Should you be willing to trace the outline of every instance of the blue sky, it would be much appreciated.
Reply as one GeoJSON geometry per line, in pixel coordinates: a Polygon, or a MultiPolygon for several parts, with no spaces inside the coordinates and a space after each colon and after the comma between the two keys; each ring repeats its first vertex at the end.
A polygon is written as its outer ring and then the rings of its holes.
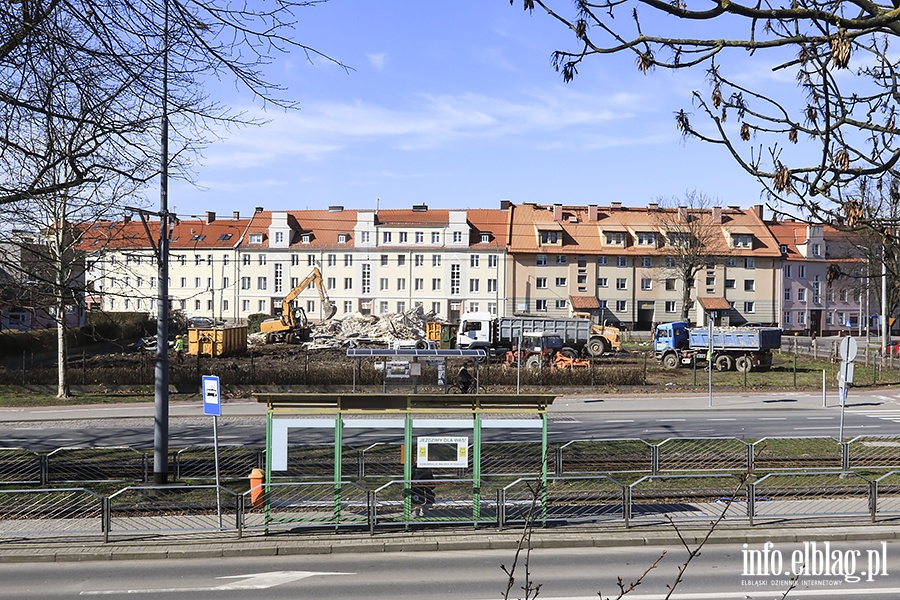
{"type": "MultiPolygon", "coordinates": [[[[223,133],[224,139],[209,146],[195,172],[199,189],[180,182],[171,182],[169,206],[182,215],[214,210],[226,215],[236,209],[247,215],[255,205],[270,209],[312,209],[335,205],[362,208],[404,208],[423,203],[435,208],[496,208],[501,201],[607,205],[615,200],[634,206],[696,190],[731,206],[761,203],[759,183],[739,169],[722,150],[694,141],[682,141],[672,115],[678,108],[691,108],[691,90],[707,90],[702,71],[640,73],[629,55],[589,60],[573,83],[565,84],[549,63],[552,50],[572,46],[568,32],[545,15],[524,13],[519,0],[457,0],[450,3],[418,0],[331,1],[297,11],[296,38],[354,68],[348,72],[323,59],[294,55],[276,57],[269,76],[289,89],[288,96],[302,104],[299,112],[265,109],[226,83],[210,94],[239,110],[244,109],[271,121],[264,126],[223,133]]],[[[152,188],[146,194],[151,204],[156,197],[152,188]]]]}

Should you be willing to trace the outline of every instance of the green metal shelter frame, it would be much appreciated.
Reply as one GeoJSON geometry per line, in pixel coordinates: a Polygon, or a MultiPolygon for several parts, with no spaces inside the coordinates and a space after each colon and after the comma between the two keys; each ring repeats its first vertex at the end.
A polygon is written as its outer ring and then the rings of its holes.
{"type": "MultiPolygon", "coordinates": [[[[410,492],[414,462],[413,448],[414,444],[413,431],[414,417],[425,417],[431,415],[453,415],[470,417],[472,421],[472,477],[475,482],[481,480],[482,426],[484,417],[523,415],[540,418],[541,440],[541,481],[545,490],[548,472],[548,426],[547,412],[556,396],[540,394],[508,395],[504,394],[468,394],[464,395],[434,394],[354,394],[273,393],[257,395],[257,401],[267,405],[266,484],[266,522],[270,521],[269,485],[272,480],[272,471],[286,469],[287,453],[287,427],[276,427],[276,417],[294,416],[307,418],[321,415],[322,419],[309,420],[310,426],[323,427],[332,418],[334,430],[334,518],[339,521],[341,504],[343,430],[345,419],[371,419],[373,428],[384,422],[384,418],[392,416],[401,419],[404,432],[403,460],[404,472],[404,513],[408,519],[410,512],[410,492]],[[284,462],[276,452],[284,452],[284,462]]],[[[480,508],[480,485],[473,487],[473,516],[478,520],[480,508]]],[[[300,423],[295,428],[304,427],[300,423]]]]}

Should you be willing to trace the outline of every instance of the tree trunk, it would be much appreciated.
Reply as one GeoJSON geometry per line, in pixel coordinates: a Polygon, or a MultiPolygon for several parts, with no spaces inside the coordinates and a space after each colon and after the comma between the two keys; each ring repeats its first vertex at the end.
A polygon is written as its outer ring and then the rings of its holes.
{"type": "Polygon", "coordinates": [[[63,302],[57,302],[57,324],[58,372],[58,386],[57,399],[70,399],[71,395],[68,382],[68,367],[67,363],[68,353],[66,334],[65,311],[65,307],[63,302]]]}

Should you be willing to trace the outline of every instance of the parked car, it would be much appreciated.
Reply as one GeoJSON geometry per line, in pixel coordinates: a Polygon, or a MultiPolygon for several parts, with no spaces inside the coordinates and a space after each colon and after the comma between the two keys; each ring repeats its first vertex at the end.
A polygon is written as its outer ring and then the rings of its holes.
{"type": "Polygon", "coordinates": [[[191,317],[188,321],[188,326],[191,328],[211,328],[215,326],[213,319],[206,317],[191,317]]]}
{"type": "Polygon", "coordinates": [[[882,349],[882,356],[900,356],[900,340],[894,340],[887,343],[882,349]]]}

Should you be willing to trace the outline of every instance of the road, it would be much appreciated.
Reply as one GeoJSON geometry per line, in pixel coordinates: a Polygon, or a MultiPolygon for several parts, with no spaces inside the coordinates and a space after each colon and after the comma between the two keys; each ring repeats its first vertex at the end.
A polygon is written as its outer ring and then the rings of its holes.
{"type": "MultiPolygon", "coordinates": [[[[501,598],[508,581],[500,565],[512,565],[516,557],[512,550],[463,550],[451,552],[374,553],[143,561],[98,561],[46,564],[0,564],[0,578],[4,583],[4,597],[49,600],[78,598],[191,598],[291,600],[312,599],[420,600],[427,597],[478,600],[501,598]]],[[[894,541],[836,542],[777,543],[765,549],[762,543],[746,547],[736,544],[709,544],[689,566],[674,598],[683,600],[780,599],[793,577],[784,573],[803,572],[789,598],[819,598],[882,599],[900,596],[900,578],[895,557],[900,548],[894,541]],[[839,565],[833,558],[827,572],[821,560],[813,561],[815,555],[841,557],[839,565]],[[780,562],[779,575],[763,574],[780,562]],[[752,554],[757,560],[752,566],[747,558],[752,554]]],[[[679,546],[558,549],[533,549],[528,566],[531,582],[540,585],[541,599],[578,600],[615,597],[617,593],[616,577],[621,576],[627,584],[635,580],[666,552],[628,600],[662,599],[688,554],[679,546]]],[[[524,552],[520,557],[510,598],[523,598],[526,579],[524,552]]]]}
{"type": "MultiPolygon", "coordinates": [[[[841,413],[834,397],[825,408],[820,395],[808,393],[749,393],[716,396],[711,409],[706,395],[637,397],[623,396],[583,397],[562,397],[555,402],[550,413],[549,435],[552,442],[586,439],[640,438],[657,440],[672,437],[737,437],[741,438],[839,436],[841,413]]],[[[43,451],[65,446],[129,446],[141,449],[153,448],[152,405],[126,405],[51,409],[0,409],[0,445],[43,451]]],[[[844,417],[844,436],[873,435],[900,435],[900,390],[853,390],[844,417]]],[[[220,444],[265,445],[265,408],[252,402],[225,403],[219,423],[220,444]]],[[[177,447],[211,443],[211,417],[203,416],[199,406],[174,406],[170,422],[170,446],[177,447]]],[[[349,429],[344,430],[344,443],[357,446],[376,442],[400,442],[403,430],[349,429]]],[[[532,430],[485,430],[485,440],[532,439],[537,433],[532,430]]],[[[334,438],[330,429],[309,429],[302,432],[302,443],[328,443],[334,438]]],[[[443,435],[466,434],[463,430],[441,429],[443,435]]]]}

